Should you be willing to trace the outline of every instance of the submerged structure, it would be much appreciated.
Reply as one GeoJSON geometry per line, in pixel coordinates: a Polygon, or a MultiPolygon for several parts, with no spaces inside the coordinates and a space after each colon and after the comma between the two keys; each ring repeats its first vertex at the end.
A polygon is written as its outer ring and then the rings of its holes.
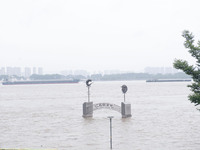
{"type": "Polygon", "coordinates": [[[122,91],[124,94],[124,102],[121,102],[121,106],[115,104],[107,103],[98,103],[94,104],[91,100],[90,102],[90,87],[92,83],[92,79],[91,81],[90,79],[86,81],[86,84],[88,88],[88,102],[84,102],[83,105],[83,115],[81,115],[85,118],[89,117],[93,117],[93,111],[100,109],[108,109],[116,111],[120,113],[121,113],[123,119],[124,118],[130,117],[132,116],[131,113],[131,104],[126,102],[125,101],[125,95],[128,89],[126,85],[123,85],[122,87],[122,91]]]}

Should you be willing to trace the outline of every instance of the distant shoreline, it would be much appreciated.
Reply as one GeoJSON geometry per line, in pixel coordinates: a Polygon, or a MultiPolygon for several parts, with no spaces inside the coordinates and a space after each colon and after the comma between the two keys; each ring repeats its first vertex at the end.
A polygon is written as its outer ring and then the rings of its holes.
{"type": "Polygon", "coordinates": [[[94,74],[86,76],[80,75],[66,75],[54,74],[38,75],[34,74],[32,75],[27,79],[23,77],[14,76],[9,76],[3,75],[5,76],[0,76],[0,80],[7,80],[11,78],[13,78],[17,80],[45,80],[58,79],[62,80],[69,79],[77,79],[85,81],[83,80],[91,79],[94,81],[118,81],[141,80],[157,80],[155,79],[164,80],[162,79],[168,80],[166,79],[172,80],[170,79],[177,80],[175,79],[180,80],[191,80],[192,78],[188,75],[184,74],[186,73],[180,72],[182,73],[168,74],[157,74],[139,73],[133,73],[115,74],[104,74],[106,75],[98,74],[94,74]]]}

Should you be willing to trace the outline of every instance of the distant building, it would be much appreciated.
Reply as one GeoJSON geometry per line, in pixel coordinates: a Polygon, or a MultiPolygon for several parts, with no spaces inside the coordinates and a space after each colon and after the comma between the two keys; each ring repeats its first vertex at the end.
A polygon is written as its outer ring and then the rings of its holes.
{"type": "Polygon", "coordinates": [[[33,73],[31,74],[37,74],[37,72],[36,69],[37,71],[36,67],[33,67],[33,73]]]}
{"type": "Polygon", "coordinates": [[[21,68],[22,67],[8,67],[4,68],[6,67],[1,67],[0,70],[0,75],[2,75],[15,76],[13,75],[20,77],[20,76],[24,76],[24,77],[28,78],[33,74],[37,74],[37,70],[38,72],[38,74],[42,75],[43,73],[43,68],[39,67],[41,68],[38,68],[38,71],[36,67],[30,68],[32,67],[27,67],[23,68],[23,72],[21,68]]]}
{"type": "Polygon", "coordinates": [[[7,67],[6,70],[6,75],[10,75],[9,76],[13,75],[13,71],[12,67],[7,67]]]}
{"type": "Polygon", "coordinates": [[[0,70],[0,75],[6,75],[5,67],[2,67],[0,70]]]}
{"type": "Polygon", "coordinates": [[[5,68],[1,68],[0,73],[1,71],[1,74],[12,76],[14,75],[19,76],[21,76],[21,68],[19,67],[6,67],[6,71],[5,72],[5,68]]]}
{"type": "Polygon", "coordinates": [[[39,75],[43,75],[43,68],[41,67],[38,68],[38,73],[39,75]]]}
{"type": "Polygon", "coordinates": [[[29,77],[31,76],[31,68],[27,67],[25,67],[25,71],[24,76],[28,78],[29,77]]]}
{"type": "Polygon", "coordinates": [[[19,67],[14,67],[13,70],[13,75],[19,76],[20,78],[21,74],[21,68],[19,67]]]}

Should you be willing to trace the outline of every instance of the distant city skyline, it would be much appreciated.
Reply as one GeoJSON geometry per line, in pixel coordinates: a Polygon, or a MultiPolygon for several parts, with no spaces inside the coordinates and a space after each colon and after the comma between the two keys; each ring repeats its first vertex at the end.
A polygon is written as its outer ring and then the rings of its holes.
{"type": "Polygon", "coordinates": [[[45,68],[41,67],[12,67],[8,66],[10,67],[0,67],[0,75],[15,75],[20,76],[29,77],[33,74],[37,74],[41,75],[46,74],[54,74],[71,75],[81,75],[85,76],[93,74],[103,74],[101,75],[108,74],[106,75],[115,74],[132,73],[141,73],[158,74],[173,74],[179,72],[178,70],[172,67],[146,67],[140,72],[136,72],[132,70],[126,70],[128,71],[122,70],[118,70],[114,69],[108,70],[103,70],[93,71],[91,72],[87,70],[82,69],[76,70],[68,70],[68,69],[57,71],[51,72],[45,71],[45,68]]]}
{"type": "Polygon", "coordinates": [[[13,67],[7,66],[9,67],[0,67],[0,75],[8,75],[10,76],[15,75],[20,77],[21,76],[25,76],[23,77],[29,78],[32,74],[36,74],[43,75],[43,68],[41,67],[36,68],[38,67],[13,67]]]}

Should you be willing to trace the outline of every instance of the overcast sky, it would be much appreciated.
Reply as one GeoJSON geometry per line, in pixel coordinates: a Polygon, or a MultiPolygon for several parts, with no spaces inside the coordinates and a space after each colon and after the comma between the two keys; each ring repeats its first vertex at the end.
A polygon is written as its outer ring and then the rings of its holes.
{"type": "Polygon", "coordinates": [[[183,45],[184,40],[181,35],[183,30],[187,29],[192,32],[197,40],[200,40],[200,0],[0,0],[0,67],[4,67],[8,66],[15,67],[43,67],[45,71],[73,70],[78,69],[84,69],[90,71],[107,70],[111,69],[126,70],[138,72],[143,70],[146,66],[159,67],[168,67],[172,66],[174,59],[177,58],[185,59],[192,63],[193,60],[183,45]]]}

